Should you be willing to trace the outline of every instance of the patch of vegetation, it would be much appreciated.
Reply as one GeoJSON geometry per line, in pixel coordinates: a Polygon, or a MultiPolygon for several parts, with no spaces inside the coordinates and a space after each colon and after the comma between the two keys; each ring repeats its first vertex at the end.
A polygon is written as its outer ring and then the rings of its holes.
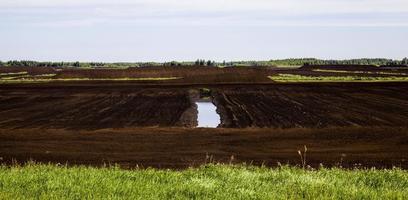
{"type": "Polygon", "coordinates": [[[209,99],[211,96],[211,90],[208,88],[200,88],[199,90],[200,94],[200,98],[209,99]]]}
{"type": "Polygon", "coordinates": [[[148,169],[124,170],[117,167],[110,168],[72,167],[36,164],[32,163],[25,166],[0,167],[0,199],[148,199],[220,199],[224,200],[233,199],[373,199],[408,199],[408,172],[400,169],[385,170],[367,169],[350,170],[336,169],[305,170],[300,168],[284,167],[273,169],[262,167],[223,165],[207,165],[199,168],[180,171],[148,169]]]}
{"type": "Polygon", "coordinates": [[[16,72],[4,73],[0,73],[0,76],[6,76],[21,75],[25,75],[29,73],[27,72],[23,71],[25,72],[16,72]]]}
{"type": "Polygon", "coordinates": [[[33,80],[37,79],[50,78],[56,76],[56,74],[49,74],[31,75],[27,73],[29,72],[17,72],[15,73],[4,73],[0,74],[0,82],[4,81],[17,80],[33,80]]]}
{"type": "Polygon", "coordinates": [[[40,78],[49,77],[53,77],[57,75],[58,74],[42,74],[40,75],[34,75],[31,77],[42,77],[40,78]]]}
{"type": "Polygon", "coordinates": [[[318,69],[314,69],[311,71],[320,72],[337,73],[346,73],[363,74],[374,74],[391,75],[396,75],[403,76],[408,75],[407,73],[390,72],[378,71],[354,71],[338,70],[334,70],[318,69]]]}
{"type": "Polygon", "coordinates": [[[408,77],[397,77],[393,76],[385,77],[377,77],[355,76],[308,76],[289,74],[280,74],[272,76],[267,76],[272,80],[278,82],[393,82],[408,81],[408,77]]]}

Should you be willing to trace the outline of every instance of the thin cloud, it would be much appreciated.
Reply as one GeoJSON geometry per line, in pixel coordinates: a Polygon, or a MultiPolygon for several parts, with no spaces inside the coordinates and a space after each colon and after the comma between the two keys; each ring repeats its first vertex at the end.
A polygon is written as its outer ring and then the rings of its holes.
{"type": "Polygon", "coordinates": [[[122,0],[115,1],[107,0],[4,0],[0,4],[0,21],[4,24],[62,27],[83,26],[97,26],[102,24],[134,26],[144,25],[159,26],[175,25],[186,26],[307,26],[408,26],[408,0],[310,0],[306,1],[302,0],[195,0],[122,0]]]}
{"type": "Polygon", "coordinates": [[[77,7],[86,6],[103,7],[122,6],[141,7],[159,10],[169,10],[214,11],[218,11],[222,10],[227,11],[258,10],[267,10],[282,13],[290,14],[297,13],[301,14],[320,13],[369,12],[408,12],[408,1],[404,0],[316,0],[256,0],[117,0],[115,1],[109,0],[26,0],[3,0],[0,4],[0,8],[16,8],[29,7],[33,8],[44,7],[77,7]]]}

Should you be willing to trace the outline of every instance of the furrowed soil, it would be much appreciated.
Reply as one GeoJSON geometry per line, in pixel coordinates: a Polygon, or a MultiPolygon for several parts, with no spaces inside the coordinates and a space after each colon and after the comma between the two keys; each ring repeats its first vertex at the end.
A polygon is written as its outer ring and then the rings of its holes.
{"type": "MultiPolygon", "coordinates": [[[[308,147],[307,162],[316,168],[321,163],[328,166],[389,168],[395,166],[408,169],[408,92],[408,83],[291,83],[285,84],[273,82],[266,76],[282,73],[313,73],[328,74],[307,69],[285,70],[258,68],[229,68],[223,69],[194,67],[190,69],[178,67],[173,69],[106,69],[100,70],[68,69],[56,70],[47,68],[35,69],[21,68],[29,74],[38,75],[47,73],[56,75],[50,79],[91,78],[129,78],[182,77],[182,79],[163,81],[74,81],[35,83],[0,84],[0,163],[25,162],[31,160],[42,162],[94,165],[98,166],[117,163],[126,168],[137,167],[182,168],[199,165],[211,161],[229,163],[251,163],[257,165],[277,166],[278,162],[285,164],[300,164],[298,150],[308,147]],[[201,88],[207,88],[221,118],[220,129],[197,129],[197,110],[194,102],[201,88]]],[[[17,68],[0,68],[0,73],[19,73],[17,68]]]]}
{"type": "Polygon", "coordinates": [[[214,101],[217,106],[222,119],[221,127],[233,127],[237,128],[248,127],[264,127],[287,128],[300,127],[317,128],[335,126],[408,126],[408,93],[404,92],[408,90],[408,84],[393,84],[389,83],[381,84],[361,84],[353,83],[351,84],[296,84],[249,87],[244,88],[240,86],[216,89],[214,91],[214,101]]]}
{"type": "Polygon", "coordinates": [[[10,164],[14,161],[20,163],[32,160],[46,163],[51,162],[72,165],[85,165],[100,166],[112,164],[118,164],[124,168],[145,167],[150,167],[180,169],[211,162],[234,163],[244,163],[258,165],[275,166],[279,163],[283,164],[300,165],[300,159],[297,152],[307,146],[307,164],[317,168],[321,163],[326,167],[339,166],[350,168],[359,167],[369,167],[390,168],[394,166],[408,169],[407,153],[408,149],[408,134],[406,128],[378,128],[374,127],[366,128],[349,128],[299,129],[196,129],[182,128],[149,128],[115,129],[87,131],[26,129],[10,130],[0,129],[0,154],[2,158],[2,163],[10,164]]]}
{"type": "Polygon", "coordinates": [[[13,129],[22,128],[50,128],[85,129],[118,128],[144,126],[164,126],[168,127],[173,126],[194,127],[197,123],[197,119],[189,115],[195,116],[195,103],[190,100],[189,94],[188,90],[151,88],[137,87],[101,87],[50,87],[18,88],[12,87],[4,88],[0,88],[0,103],[1,107],[0,124],[0,128],[9,128],[13,129]]]}

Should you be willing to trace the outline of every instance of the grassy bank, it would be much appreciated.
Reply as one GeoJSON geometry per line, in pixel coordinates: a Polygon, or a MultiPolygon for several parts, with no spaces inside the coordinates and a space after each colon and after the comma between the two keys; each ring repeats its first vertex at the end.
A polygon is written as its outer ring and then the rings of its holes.
{"type": "Polygon", "coordinates": [[[274,81],[279,82],[397,82],[408,81],[408,77],[403,77],[391,76],[385,77],[381,77],[353,76],[308,76],[289,74],[279,74],[272,76],[268,76],[268,78],[274,81]]]}
{"type": "Polygon", "coordinates": [[[284,167],[273,169],[254,167],[215,165],[209,165],[194,169],[179,171],[144,169],[127,171],[117,168],[63,167],[47,165],[30,164],[22,167],[0,167],[0,199],[123,199],[256,199],[388,199],[408,199],[408,172],[399,169],[387,170],[348,170],[336,169],[304,170],[298,168],[284,167]]]}

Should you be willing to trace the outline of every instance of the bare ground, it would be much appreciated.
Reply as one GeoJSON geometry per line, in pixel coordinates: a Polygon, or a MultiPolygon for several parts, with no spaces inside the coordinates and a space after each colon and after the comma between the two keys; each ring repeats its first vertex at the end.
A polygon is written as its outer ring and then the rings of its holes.
{"type": "MultiPolygon", "coordinates": [[[[58,78],[92,77],[123,77],[129,74],[133,77],[182,76],[184,79],[165,82],[131,82],[97,81],[30,84],[0,84],[0,162],[9,164],[13,161],[25,162],[31,159],[42,162],[77,164],[100,166],[104,164],[117,163],[126,168],[140,166],[147,167],[174,168],[178,169],[205,163],[211,160],[227,163],[250,163],[258,165],[276,166],[278,162],[285,164],[301,164],[297,151],[308,145],[307,163],[315,167],[321,163],[326,166],[356,167],[354,166],[389,168],[395,166],[408,169],[408,102],[408,83],[323,83],[279,84],[267,79],[267,76],[281,71],[262,69],[236,69],[178,68],[173,70],[135,69],[111,71],[73,70],[56,71],[58,78]],[[222,120],[221,129],[200,129],[188,128],[197,125],[194,99],[199,88],[210,88],[222,120]]],[[[33,74],[50,73],[45,69],[21,69],[33,74]]],[[[20,69],[2,68],[5,73],[18,72],[20,69]]]]}
{"type": "Polygon", "coordinates": [[[12,163],[12,158],[21,163],[31,160],[48,163],[79,164],[98,166],[107,165],[115,163],[125,168],[142,167],[153,167],[178,169],[208,163],[211,159],[216,162],[229,163],[244,163],[257,165],[276,166],[280,163],[285,164],[300,165],[300,159],[297,151],[302,150],[304,145],[308,147],[307,158],[307,164],[317,168],[321,164],[328,167],[332,166],[355,167],[369,167],[390,168],[394,166],[408,169],[408,133],[406,128],[376,127],[369,128],[334,128],[312,129],[197,129],[175,128],[156,128],[112,129],[89,131],[25,129],[13,130],[0,129],[0,153],[2,163],[12,163]]]}

